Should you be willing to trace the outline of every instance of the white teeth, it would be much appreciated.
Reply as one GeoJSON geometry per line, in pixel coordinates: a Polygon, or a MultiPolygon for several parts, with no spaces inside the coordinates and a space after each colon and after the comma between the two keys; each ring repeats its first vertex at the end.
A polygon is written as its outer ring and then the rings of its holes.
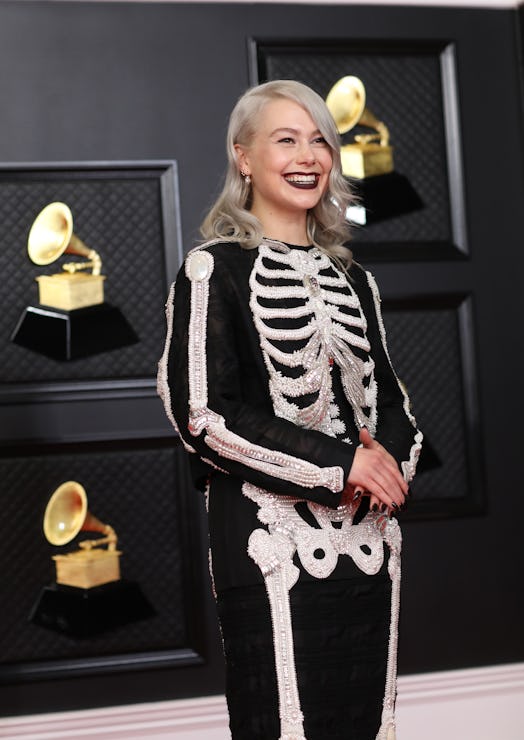
{"type": "Polygon", "coordinates": [[[286,180],[291,182],[304,183],[310,184],[315,182],[317,176],[314,174],[309,175],[289,175],[285,176],[286,180]]]}

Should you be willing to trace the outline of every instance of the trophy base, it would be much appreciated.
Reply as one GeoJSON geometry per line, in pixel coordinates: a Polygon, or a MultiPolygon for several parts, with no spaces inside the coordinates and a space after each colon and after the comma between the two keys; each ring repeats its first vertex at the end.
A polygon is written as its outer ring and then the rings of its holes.
{"type": "Polygon", "coordinates": [[[29,621],[37,625],[74,638],[86,638],[103,633],[132,622],[155,616],[156,612],[143,594],[138,583],[130,581],[118,581],[89,589],[84,589],[57,584],[53,584],[44,588],[29,617],[29,621]]]}
{"type": "Polygon", "coordinates": [[[138,337],[126,319],[118,308],[107,303],[68,311],[63,309],[51,308],[42,305],[26,307],[10,339],[14,343],[59,361],[68,361],[112,350],[138,342],[138,337]]]}
{"type": "Polygon", "coordinates": [[[364,178],[380,175],[392,172],[394,167],[393,162],[393,154],[392,147],[375,143],[364,144],[362,143],[343,145],[340,150],[342,170],[343,174],[349,177],[364,178]]]}
{"type": "Polygon", "coordinates": [[[94,548],[90,550],[80,550],[64,555],[53,555],[56,569],[56,584],[67,585],[83,589],[90,589],[108,583],[120,580],[120,557],[122,553],[116,550],[94,548]]]}
{"type": "Polygon", "coordinates": [[[70,311],[104,303],[104,284],[105,276],[76,272],[70,275],[67,271],[52,275],[41,275],[36,278],[39,288],[39,301],[41,305],[70,311]]]}
{"type": "Polygon", "coordinates": [[[407,177],[394,171],[389,173],[360,179],[348,178],[360,200],[356,205],[362,205],[365,209],[365,223],[368,224],[400,216],[423,208],[424,204],[407,177]]]}

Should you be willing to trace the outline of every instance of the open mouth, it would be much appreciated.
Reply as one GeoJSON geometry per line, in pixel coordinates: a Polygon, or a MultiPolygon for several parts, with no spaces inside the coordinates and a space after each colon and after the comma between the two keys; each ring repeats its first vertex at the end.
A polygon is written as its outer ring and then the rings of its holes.
{"type": "Polygon", "coordinates": [[[317,186],[319,179],[319,174],[313,173],[309,174],[292,174],[284,175],[284,179],[292,186],[299,189],[313,189],[317,186]]]}

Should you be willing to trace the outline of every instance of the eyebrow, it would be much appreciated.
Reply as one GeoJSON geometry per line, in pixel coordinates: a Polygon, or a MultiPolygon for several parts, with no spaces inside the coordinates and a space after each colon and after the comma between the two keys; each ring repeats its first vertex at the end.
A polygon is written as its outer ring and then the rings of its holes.
{"type": "MultiPolygon", "coordinates": [[[[281,127],[277,128],[271,132],[270,136],[273,136],[281,132],[285,132],[294,134],[298,134],[299,132],[297,129],[285,127],[281,127]]],[[[315,129],[312,133],[311,135],[321,134],[320,130],[319,129],[315,129]]]]}

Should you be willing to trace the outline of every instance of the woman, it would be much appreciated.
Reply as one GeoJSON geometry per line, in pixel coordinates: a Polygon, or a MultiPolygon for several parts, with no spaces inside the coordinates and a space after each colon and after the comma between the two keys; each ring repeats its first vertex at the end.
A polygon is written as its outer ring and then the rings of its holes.
{"type": "Polygon", "coordinates": [[[228,136],[229,167],[223,192],[201,227],[206,242],[189,253],[167,304],[168,338],[159,369],[159,388],[168,414],[188,452],[196,485],[207,492],[212,570],[226,657],[226,689],[233,740],[308,740],[393,738],[401,533],[392,514],[404,505],[422,441],[407,399],[389,363],[375,282],[352,260],[344,215],[351,198],[341,174],[337,131],[322,99],[308,87],[293,81],[273,81],[254,88],[241,97],[231,115],[228,136]]]}

